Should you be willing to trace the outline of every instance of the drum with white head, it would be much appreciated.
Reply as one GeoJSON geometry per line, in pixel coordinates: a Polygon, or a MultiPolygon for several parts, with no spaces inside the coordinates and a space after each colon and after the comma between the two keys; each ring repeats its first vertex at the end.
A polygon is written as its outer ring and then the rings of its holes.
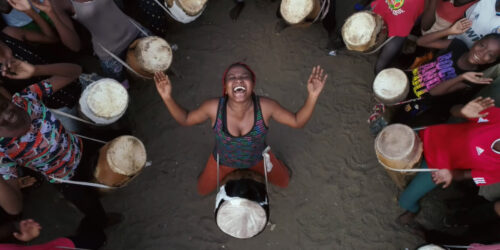
{"type": "Polygon", "coordinates": [[[378,73],[373,83],[373,91],[375,95],[376,99],[384,104],[393,104],[401,101],[405,99],[409,92],[409,82],[408,78],[405,73],[401,70],[396,68],[389,68],[385,69],[378,73]]]}
{"type": "Polygon", "coordinates": [[[116,121],[123,116],[128,106],[129,97],[127,91],[120,83],[113,79],[105,78],[92,83],[83,91],[79,101],[79,107],[82,114],[88,119],[92,121],[97,125],[108,125],[116,121]]]}
{"type": "Polygon", "coordinates": [[[113,140],[107,143],[100,149],[99,156],[96,168],[94,172],[94,176],[97,182],[103,184],[113,187],[121,187],[125,185],[145,167],[147,157],[145,148],[142,142],[134,136],[125,135],[116,138],[113,140]]]}
{"type": "Polygon", "coordinates": [[[370,11],[363,11],[352,14],[346,21],[342,27],[342,37],[348,49],[361,52],[367,52],[381,45],[387,39],[387,30],[382,17],[370,11]]]}
{"type": "Polygon", "coordinates": [[[148,37],[140,38],[134,41],[129,47],[126,60],[128,65],[144,78],[152,78],[155,72],[164,72],[169,68],[172,62],[172,50],[169,44],[162,38],[155,36],[150,36],[148,37]]]}
{"type": "Polygon", "coordinates": [[[264,178],[257,173],[250,170],[236,170],[229,174],[224,179],[216,197],[215,215],[215,219],[218,226],[223,232],[235,238],[244,239],[254,237],[264,230],[269,219],[269,203],[264,178]]]}
{"type": "Polygon", "coordinates": [[[418,248],[417,250],[446,250],[445,248],[432,244],[428,244],[430,245],[425,245],[418,248]]]}
{"type": "Polygon", "coordinates": [[[295,25],[303,23],[307,20],[313,20],[317,19],[318,15],[320,15],[321,9],[321,5],[320,0],[282,0],[280,7],[280,11],[281,15],[286,22],[291,25],[295,25]]]}
{"type": "Polygon", "coordinates": [[[419,163],[422,157],[423,147],[421,140],[413,130],[409,126],[401,124],[391,124],[383,129],[377,136],[375,140],[375,149],[378,160],[382,163],[384,167],[388,167],[398,169],[410,169],[419,163]]]}
{"type": "Polygon", "coordinates": [[[167,8],[167,13],[175,20],[182,23],[189,23],[197,19],[203,12],[206,6],[208,0],[166,0],[165,5],[167,8]]]}

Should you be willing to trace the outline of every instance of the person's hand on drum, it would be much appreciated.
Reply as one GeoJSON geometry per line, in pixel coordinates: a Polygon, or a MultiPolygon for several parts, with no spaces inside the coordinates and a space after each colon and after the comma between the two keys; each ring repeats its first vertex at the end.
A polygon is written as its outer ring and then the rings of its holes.
{"type": "Polygon", "coordinates": [[[21,188],[21,189],[33,186],[37,181],[37,179],[31,176],[25,176],[17,179],[19,188],[21,188]]]}
{"type": "Polygon", "coordinates": [[[463,116],[470,119],[488,116],[488,112],[481,113],[485,110],[489,108],[494,106],[494,101],[493,99],[489,97],[485,98],[481,97],[478,97],[468,103],[464,106],[462,107],[460,111],[463,116]]]}
{"type": "Polygon", "coordinates": [[[464,80],[468,81],[475,84],[489,84],[494,80],[491,78],[483,78],[483,73],[479,72],[467,72],[460,75],[463,81],[464,80]]]}
{"type": "Polygon", "coordinates": [[[41,228],[42,229],[41,225],[32,219],[27,219],[19,222],[19,232],[14,232],[13,235],[16,239],[25,242],[31,241],[33,239],[39,236],[40,232],[41,228]]]}
{"type": "Polygon", "coordinates": [[[307,84],[308,94],[314,97],[318,97],[324,87],[325,84],[328,76],[327,74],[324,74],[324,70],[318,65],[318,66],[313,67],[312,72],[309,78],[307,84]]]}
{"type": "Polygon", "coordinates": [[[32,9],[32,8],[28,0],[7,0],[8,3],[15,9],[22,12],[26,12],[32,9]]]}
{"type": "Polygon", "coordinates": [[[458,35],[463,33],[467,30],[472,26],[472,21],[466,18],[462,18],[453,24],[448,30],[451,35],[458,35]]]}
{"type": "Polygon", "coordinates": [[[162,72],[156,72],[154,76],[154,81],[155,81],[158,92],[163,99],[167,99],[171,98],[171,93],[172,87],[169,78],[162,72]]]}
{"type": "Polygon", "coordinates": [[[439,170],[431,173],[433,182],[437,185],[442,184],[443,184],[443,188],[447,188],[451,183],[453,178],[451,171],[448,169],[441,169],[439,170]]]}
{"type": "Polygon", "coordinates": [[[15,60],[12,60],[10,68],[8,68],[4,65],[2,65],[2,69],[1,69],[3,77],[4,76],[13,79],[27,79],[32,77],[35,71],[35,67],[33,65],[23,61],[17,59],[13,59],[15,60]]]}

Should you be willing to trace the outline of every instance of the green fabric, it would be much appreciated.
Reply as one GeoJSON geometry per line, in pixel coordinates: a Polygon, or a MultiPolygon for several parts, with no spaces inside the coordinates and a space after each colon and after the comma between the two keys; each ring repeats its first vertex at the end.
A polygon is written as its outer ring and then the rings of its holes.
{"type": "MultiPolygon", "coordinates": [[[[33,21],[28,24],[21,27],[19,28],[32,31],[42,32],[39,26],[33,21]]],[[[45,12],[41,11],[40,10],[39,14],[41,17],[51,25],[53,26],[53,22],[52,21],[45,12]]]]}
{"type": "MultiPolygon", "coordinates": [[[[399,199],[399,203],[400,207],[410,212],[415,213],[420,210],[419,200],[429,192],[434,189],[437,185],[432,181],[431,172],[419,172],[412,180],[410,184],[406,188],[400,196],[399,199]]],[[[428,168],[427,163],[423,159],[421,168],[428,168]]]]}

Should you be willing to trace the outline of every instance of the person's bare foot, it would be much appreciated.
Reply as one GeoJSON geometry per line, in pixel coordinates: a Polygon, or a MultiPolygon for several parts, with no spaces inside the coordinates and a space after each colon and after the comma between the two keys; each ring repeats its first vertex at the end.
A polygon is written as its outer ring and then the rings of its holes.
{"type": "Polygon", "coordinates": [[[408,212],[410,211],[405,211],[404,213],[399,216],[396,220],[397,223],[402,226],[406,226],[411,224],[411,223],[415,222],[416,213],[408,212]]]}
{"type": "Polygon", "coordinates": [[[411,213],[413,212],[406,211],[397,218],[396,221],[398,224],[404,227],[412,233],[417,235],[418,236],[423,239],[425,239],[425,229],[422,225],[415,221],[416,213],[411,213]]]}

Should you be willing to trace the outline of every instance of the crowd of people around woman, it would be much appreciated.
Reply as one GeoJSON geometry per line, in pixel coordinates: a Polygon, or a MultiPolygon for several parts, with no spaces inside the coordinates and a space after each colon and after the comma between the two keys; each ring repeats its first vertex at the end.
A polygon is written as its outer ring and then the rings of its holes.
{"type": "MultiPolygon", "coordinates": [[[[129,47],[136,39],[153,35],[164,36],[166,21],[169,17],[153,0],[134,0],[140,20],[135,20],[124,13],[124,2],[111,0],[0,0],[0,10],[3,18],[0,36],[0,175],[0,249],[57,249],[64,246],[73,249],[99,249],[106,241],[105,229],[123,220],[122,214],[104,211],[96,188],[63,183],[56,180],[92,181],[99,145],[83,139],[69,129],[52,110],[74,109],[84,89],[91,82],[101,78],[112,78],[128,90],[130,75],[123,64],[129,47]],[[84,215],[75,233],[29,248],[19,243],[31,241],[39,235],[42,226],[33,220],[23,218],[22,189],[44,180],[49,181],[65,198],[76,206],[84,215]],[[99,76],[83,70],[79,59],[83,55],[94,57],[101,67],[99,76]]],[[[405,102],[392,108],[394,113],[388,120],[381,109],[370,117],[370,126],[380,125],[380,120],[387,119],[374,133],[388,124],[401,123],[414,128],[426,126],[417,133],[424,144],[421,167],[438,170],[416,174],[399,198],[399,205],[405,211],[396,221],[430,243],[446,245],[471,245],[469,249],[500,249],[491,244],[500,242],[498,231],[500,223],[500,200],[487,201],[478,197],[470,183],[481,186],[500,182],[500,109],[493,106],[500,96],[491,88],[499,84],[500,68],[497,63],[500,55],[500,0],[376,0],[357,3],[357,10],[376,12],[384,21],[389,39],[379,51],[374,68],[375,75],[388,68],[399,68],[406,73],[410,90],[405,102]],[[415,219],[420,209],[419,200],[439,185],[446,189],[453,182],[461,183],[470,191],[473,202],[455,204],[453,211],[444,221],[448,227],[467,227],[458,237],[445,231],[427,230],[415,219]],[[458,123],[449,123],[451,115],[464,120],[458,123]]],[[[215,135],[215,145],[204,169],[198,178],[198,193],[203,196],[212,193],[224,179],[242,169],[249,170],[269,178],[269,182],[280,187],[288,187],[291,174],[290,169],[267,148],[266,137],[271,119],[295,129],[304,127],[310,119],[328,77],[322,66],[314,66],[306,84],[307,97],[298,111],[290,111],[271,98],[255,95],[257,77],[248,64],[237,62],[230,65],[223,74],[221,97],[206,100],[194,110],[186,110],[172,98],[173,84],[164,72],[156,72],[153,77],[158,93],[173,119],[182,126],[192,126],[209,120],[215,135]],[[269,157],[269,163],[264,159],[263,150],[269,157]]],[[[283,17],[283,5],[277,12],[276,32],[295,26],[305,27],[321,21],[328,34],[328,50],[345,50],[335,16],[335,0],[317,0],[322,9],[314,16],[296,25],[283,17]]],[[[246,2],[238,0],[228,16],[236,21],[246,2]]]]}

